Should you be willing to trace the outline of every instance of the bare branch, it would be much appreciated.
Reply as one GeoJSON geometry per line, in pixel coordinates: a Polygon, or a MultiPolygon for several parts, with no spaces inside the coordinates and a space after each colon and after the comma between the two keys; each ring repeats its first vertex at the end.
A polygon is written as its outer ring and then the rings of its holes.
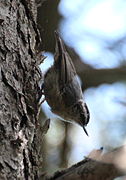
{"type": "Polygon", "coordinates": [[[126,146],[122,146],[122,147],[116,149],[108,153],[102,154],[102,149],[98,150],[93,150],[89,155],[89,156],[82,161],[65,170],[56,172],[52,177],[48,177],[46,176],[45,180],[85,180],[83,179],[90,180],[112,180],[117,177],[126,175],[126,146]]]}

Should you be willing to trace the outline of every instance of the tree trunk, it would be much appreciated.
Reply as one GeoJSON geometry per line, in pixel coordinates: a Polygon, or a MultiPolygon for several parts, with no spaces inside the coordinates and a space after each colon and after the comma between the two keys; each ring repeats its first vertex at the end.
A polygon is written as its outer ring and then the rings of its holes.
{"type": "Polygon", "coordinates": [[[36,23],[37,7],[35,0],[1,0],[0,5],[0,79],[1,83],[0,84],[0,180],[38,180],[47,179],[49,180],[54,179],[79,180],[85,179],[89,180],[96,179],[112,180],[112,178],[125,174],[116,167],[114,162],[109,160],[116,158],[117,154],[104,156],[97,156],[97,159],[91,160],[92,156],[77,164],[61,172],[57,172],[52,176],[46,176],[43,172],[40,176],[39,172],[42,162],[40,150],[43,135],[48,131],[50,120],[43,122],[43,126],[39,126],[38,120],[39,102],[42,94],[41,89],[39,86],[39,82],[42,78],[38,66],[44,58],[42,57],[37,58],[37,46],[41,41],[36,23]],[[107,156],[109,161],[106,162],[107,156]]]}
{"type": "MultiPolygon", "coordinates": [[[[37,134],[40,128],[36,128],[38,125],[37,118],[39,106],[39,102],[41,95],[41,90],[38,84],[41,77],[38,67],[39,62],[37,62],[36,53],[36,43],[39,44],[40,42],[40,38],[37,27],[36,23],[37,7],[34,0],[6,0],[1,0],[0,5],[0,82],[1,80],[0,87],[0,180],[9,180],[7,179],[18,180],[16,179],[25,180],[38,179],[38,162],[39,154],[38,141],[37,134]]],[[[39,138],[41,142],[40,136],[39,138]]]]}

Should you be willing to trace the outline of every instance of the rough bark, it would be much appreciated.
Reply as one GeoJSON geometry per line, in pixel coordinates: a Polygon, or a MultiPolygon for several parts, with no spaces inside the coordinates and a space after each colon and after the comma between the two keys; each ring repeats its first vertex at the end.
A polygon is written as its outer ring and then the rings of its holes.
{"type": "MultiPolygon", "coordinates": [[[[39,154],[37,133],[40,128],[36,128],[38,123],[38,119],[37,118],[39,106],[39,102],[41,95],[41,90],[38,83],[41,78],[41,74],[38,67],[39,62],[37,61],[36,54],[36,43],[39,44],[40,42],[40,38],[37,27],[36,23],[37,7],[34,0],[6,0],[1,0],[0,5],[0,72],[0,180],[6,180],[10,179],[15,180],[19,179],[22,180],[38,179],[38,162],[39,154]]],[[[41,141],[41,135],[39,141],[41,141]]]]}

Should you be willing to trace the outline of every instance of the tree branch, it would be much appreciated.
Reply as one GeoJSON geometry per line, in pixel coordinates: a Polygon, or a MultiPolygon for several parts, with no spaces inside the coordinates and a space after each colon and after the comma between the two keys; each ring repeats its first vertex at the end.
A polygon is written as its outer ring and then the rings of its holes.
{"type": "Polygon", "coordinates": [[[93,86],[95,87],[102,84],[106,83],[110,84],[119,81],[126,81],[126,66],[121,66],[117,68],[112,68],[96,69],[91,66],[90,65],[83,62],[79,56],[75,51],[74,49],[67,47],[67,48],[74,63],[76,70],[82,81],[82,88],[83,90],[93,86]]]}
{"type": "Polygon", "coordinates": [[[117,177],[126,175],[126,146],[122,146],[122,147],[116,149],[108,153],[102,154],[102,150],[94,150],[90,153],[88,157],[85,158],[85,159],[69,168],[61,171],[56,172],[53,176],[49,177],[45,176],[45,180],[85,180],[83,179],[90,180],[112,180],[117,177]]]}

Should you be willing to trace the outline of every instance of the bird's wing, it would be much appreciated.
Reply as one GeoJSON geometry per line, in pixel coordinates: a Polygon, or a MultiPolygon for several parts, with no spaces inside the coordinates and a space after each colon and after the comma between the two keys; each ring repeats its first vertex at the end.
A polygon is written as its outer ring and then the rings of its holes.
{"type": "Polygon", "coordinates": [[[56,46],[55,61],[56,68],[58,69],[59,73],[59,81],[60,87],[61,89],[65,87],[65,85],[71,81],[72,81],[72,80],[76,74],[76,71],[71,59],[69,55],[66,50],[66,49],[62,40],[57,32],[55,32],[56,42],[56,46]]]}

